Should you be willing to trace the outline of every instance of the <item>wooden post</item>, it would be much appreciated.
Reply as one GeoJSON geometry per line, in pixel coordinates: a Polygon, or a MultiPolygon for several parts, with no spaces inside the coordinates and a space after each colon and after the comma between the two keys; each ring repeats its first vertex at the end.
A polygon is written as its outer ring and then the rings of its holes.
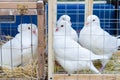
{"type": "Polygon", "coordinates": [[[85,17],[84,22],[86,22],[88,16],[93,14],[93,1],[95,0],[85,0],[85,16],[84,14],[85,17]]]}
{"type": "Polygon", "coordinates": [[[56,17],[57,13],[56,10],[57,12],[56,6],[57,8],[56,3],[57,5],[57,0],[48,0],[48,80],[53,80],[54,68],[54,57],[53,44],[53,29],[56,25],[56,17]]]}
{"type": "Polygon", "coordinates": [[[23,5],[27,6],[27,8],[31,9],[35,9],[36,7],[36,2],[0,2],[0,8],[3,9],[17,9],[18,7],[18,5],[23,5]]]}
{"type": "Polygon", "coordinates": [[[38,11],[37,9],[38,13],[38,75],[39,79],[37,80],[44,80],[44,67],[45,61],[44,57],[45,49],[45,39],[44,26],[45,28],[44,23],[44,9],[43,2],[39,2],[37,3],[37,7],[38,11]]]}

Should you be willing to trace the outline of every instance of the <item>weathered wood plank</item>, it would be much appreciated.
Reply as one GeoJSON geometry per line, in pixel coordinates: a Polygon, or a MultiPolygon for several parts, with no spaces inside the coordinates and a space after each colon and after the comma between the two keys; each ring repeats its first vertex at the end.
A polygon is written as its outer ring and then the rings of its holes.
{"type": "Polygon", "coordinates": [[[44,72],[45,68],[44,70],[45,61],[44,57],[45,49],[45,35],[44,30],[45,32],[44,28],[45,30],[44,26],[45,28],[44,23],[44,13],[45,15],[44,11],[44,7],[42,3],[42,5],[38,3],[37,5],[38,11],[38,75],[39,79],[42,78],[40,79],[44,78],[44,74],[46,74],[44,72]]]}
{"type": "Polygon", "coordinates": [[[37,80],[39,79],[27,78],[0,78],[0,80],[37,80]]]}
{"type": "MultiPolygon", "coordinates": [[[[25,7],[26,13],[23,14],[25,15],[37,15],[37,9],[36,11],[37,7],[37,3],[39,2],[0,2],[0,15],[20,15],[20,10],[24,9],[25,7]],[[23,9],[20,9],[21,8],[23,9]]],[[[41,2],[38,3],[41,5],[43,5],[43,3],[41,2]]]]}
{"type": "Polygon", "coordinates": [[[48,0],[48,5],[49,3],[48,8],[48,80],[52,80],[54,73],[54,57],[53,44],[53,29],[56,25],[56,21],[57,9],[57,0],[48,0]]]}
{"type": "Polygon", "coordinates": [[[36,4],[38,3],[35,2],[0,2],[0,9],[17,9],[18,7],[18,5],[24,5],[28,7],[29,9],[33,9],[37,8],[36,4]]]}
{"type": "Polygon", "coordinates": [[[36,0],[0,0],[0,2],[36,2],[36,0]]]}
{"type": "Polygon", "coordinates": [[[54,78],[53,80],[120,80],[120,75],[118,74],[73,74],[70,76],[69,76],[66,74],[56,74],[55,73],[54,78]]]}

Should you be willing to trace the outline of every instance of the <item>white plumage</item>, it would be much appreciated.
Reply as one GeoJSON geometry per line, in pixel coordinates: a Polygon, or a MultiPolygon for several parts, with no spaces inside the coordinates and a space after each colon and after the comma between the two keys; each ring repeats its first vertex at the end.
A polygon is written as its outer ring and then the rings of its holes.
{"type": "MultiPolygon", "coordinates": [[[[71,27],[70,29],[70,33],[68,32],[66,32],[66,36],[67,35],[71,36],[71,38],[78,42],[78,35],[76,31],[71,27]]],[[[61,20],[67,21],[69,24],[69,26],[72,26],[71,20],[70,16],[66,15],[62,15],[61,17],[60,15],[59,21],[58,19],[57,24],[59,24],[61,20]]]]}
{"type": "Polygon", "coordinates": [[[37,26],[33,24],[20,24],[18,27],[18,29],[19,33],[11,40],[2,45],[2,47],[0,49],[0,66],[5,67],[6,67],[10,68],[15,67],[22,64],[23,65],[24,65],[30,61],[28,60],[31,60],[34,56],[35,58],[38,43],[38,37],[37,26]]]}
{"type": "Polygon", "coordinates": [[[74,40],[69,36],[65,34],[67,34],[66,31],[68,32],[71,27],[72,26],[68,26],[70,25],[67,21],[61,20],[57,26],[56,31],[54,31],[54,38],[53,45],[55,53],[55,57],[56,59],[63,68],[69,73],[74,73],[74,71],[77,71],[83,69],[90,69],[96,73],[100,73],[94,66],[92,62],[92,60],[101,59],[105,58],[103,56],[99,56],[94,54],[90,51],[82,47],[74,40]]]}
{"type": "Polygon", "coordinates": [[[103,70],[103,69],[111,57],[113,53],[117,51],[118,45],[120,45],[120,40],[118,39],[117,38],[117,37],[112,36],[107,32],[103,30],[100,26],[100,22],[99,18],[95,15],[90,15],[87,19],[87,21],[85,25],[81,31],[80,30],[79,39],[79,43],[84,47],[90,50],[96,54],[99,55],[108,57],[108,59],[106,60],[102,59],[101,62],[102,60],[102,66],[104,66],[100,69],[103,70]]]}
{"type": "Polygon", "coordinates": [[[57,22],[58,25],[59,23],[59,21],[64,20],[71,24],[71,19],[69,15],[64,15],[60,16],[60,17],[57,22]]]}

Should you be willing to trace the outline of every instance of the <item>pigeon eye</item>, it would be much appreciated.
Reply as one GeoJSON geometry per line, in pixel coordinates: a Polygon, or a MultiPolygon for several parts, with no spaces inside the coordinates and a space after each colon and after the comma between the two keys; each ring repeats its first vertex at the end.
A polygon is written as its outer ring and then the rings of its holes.
{"type": "Polygon", "coordinates": [[[95,19],[92,20],[95,21],[95,19]]]}
{"type": "Polygon", "coordinates": [[[61,27],[64,27],[62,24],[61,27]]]}
{"type": "Polygon", "coordinates": [[[30,27],[27,28],[30,30],[30,27]]]}
{"type": "Polygon", "coordinates": [[[65,18],[62,19],[65,20],[65,18]]]}

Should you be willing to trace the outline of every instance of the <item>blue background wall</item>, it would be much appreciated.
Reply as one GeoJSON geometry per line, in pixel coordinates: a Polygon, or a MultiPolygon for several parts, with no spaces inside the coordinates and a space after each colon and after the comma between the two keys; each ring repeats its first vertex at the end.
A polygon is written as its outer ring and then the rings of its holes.
{"type": "MultiPolygon", "coordinates": [[[[79,32],[82,28],[84,25],[83,26],[84,22],[84,11],[85,5],[83,4],[58,4],[57,7],[57,20],[61,15],[65,14],[69,15],[71,18],[72,26],[79,34],[79,32]]],[[[97,15],[100,19],[101,23],[101,27],[105,30],[109,32],[110,34],[115,35],[116,28],[115,17],[116,16],[115,13],[115,7],[113,5],[109,4],[94,4],[94,7],[93,14],[97,15]]],[[[37,25],[37,15],[27,16],[17,16],[19,15],[15,16],[16,17],[16,21],[13,23],[0,23],[0,35],[3,34],[1,35],[6,35],[15,36],[17,32],[17,28],[20,23],[33,23],[37,25]]],[[[48,5],[46,5],[46,14],[48,14],[48,5]]],[[[47,17],[46,20],[47,21],[48,21],[47,17]]],[[[48,27],[47,25],[46,23],[46,27],[48,27]]],[[[120,20],[118,21],[120,22],[120,20]]],[[[118,24],[120,25],[120,23],[118,24]]],[[[119,17],[120,19],[120,16],[119,17]]]]}

